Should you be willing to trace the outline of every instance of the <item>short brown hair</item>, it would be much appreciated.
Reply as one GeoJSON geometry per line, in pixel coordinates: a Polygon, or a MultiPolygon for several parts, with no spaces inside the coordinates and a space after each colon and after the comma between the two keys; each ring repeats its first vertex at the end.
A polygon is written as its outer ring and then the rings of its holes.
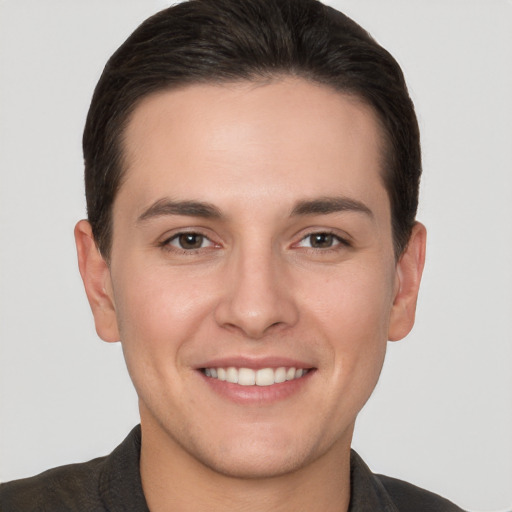
{"type": "Polygon", "coordinates": [[[415,220],[421,171],[421,157],[418,126],[413,104],[409,96],[403,74],[396,60],[363,29],[350,18],[317,0],[190,0],[159,12],[142,23],[110,58],[95,89],[84,130],[83,143],[88,216],[96,242],[104,257],[108,259],[112,241],[112,206],[123,177],[123,135],[131,114],[142,98],[159,90],[197,83],[221,83],[245,80],[264,80],[286,75],[297,76],[359,97],[374,109],[383,128],[385,148],[382,176],[390,200],[395,253],[397,258],[406,246],[415,220]]]}

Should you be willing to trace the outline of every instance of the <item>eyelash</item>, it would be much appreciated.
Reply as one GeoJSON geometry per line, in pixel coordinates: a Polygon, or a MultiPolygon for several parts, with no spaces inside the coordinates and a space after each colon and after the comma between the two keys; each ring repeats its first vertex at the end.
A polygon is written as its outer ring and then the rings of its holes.
{"type": "MultiPolygon", "coordinates": [[[[220,246],[214,242],[207,236],[199,232],[191,231],[183,231],[175,234],[161,242],[159,246],[165,250],[171,252],[176,252],[185,255],[192,255],[202,251],[220,246]],[[179,247],[171,243],[174,241],[179,241],[180,238],[186,236],[197,237],[201,238],[201,245],[206,241],[210,244],[206,247],[189,248],[179,247]]],[[[296,243],[291,246],[311,251],[323,253],[335,251],[339,250],[340,246],[347,248],[352,246],[348,240],[329,230],[319,230],[310,232],[304,236],[296,243]],[[307,240],[310,239],[315,236],[323,236],[332,237],[331,244],[327,247],[323,247],[302,246],[301,244],[307,240]]]]}
{"type": "Polygon", "coordinates": [[[331,231],[327,230],[321,230],[317,231],[313,231],[309,233],[302,237],[300,241],[294,245],[301,248],[300,244],[308,239],[310,239],[315,236],[327,236],[332,237],[332,243],[329,247],[323,248],[313,247],[311,246],[307,247],[303,247],[304,249],[317,252],[327,252],[339,250],[340,246],[347,248],[353,245],[346,239],[331,231]]]}
{"type": "Polygon", "coordinates": [[[191,231],[185,231],[183,232],[179,232],[166,239],[159,244],[160,247],[167,251],[171,252],[176,252],[180,254],[184,254],[188,255],[197,253],[218,245],[214,242],[207,236],[199,232],[191,231]],[[182,247],[172,245],[172,242],[186,236],[199,237],[202,239],[201,242],[207,241],[210,245],[207,247],[190,248],[186,249],[182,247]]]}

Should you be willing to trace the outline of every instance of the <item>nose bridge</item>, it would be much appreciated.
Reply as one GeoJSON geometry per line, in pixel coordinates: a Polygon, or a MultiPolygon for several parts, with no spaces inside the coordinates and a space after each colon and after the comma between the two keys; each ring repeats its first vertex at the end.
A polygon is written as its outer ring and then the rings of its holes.
{"type": "Polygon", "coordinates": [[[223,325],[237,328],[250,338],[262,338],[271,328],[275,329],[295,323],[297,317],[297,312],[290,289],[286,286],[287,276],[281,256],[270,243],[261,243],[261,239],[237,246],[233,251],[226,270],[225,291],[217,310],[217,321],[223,325]]]}

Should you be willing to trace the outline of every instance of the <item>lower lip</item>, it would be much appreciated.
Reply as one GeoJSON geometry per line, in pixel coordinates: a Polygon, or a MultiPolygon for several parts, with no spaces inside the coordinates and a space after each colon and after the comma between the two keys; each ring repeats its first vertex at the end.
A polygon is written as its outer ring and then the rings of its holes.
{"type": "Polygon", "coordinates": [[[316,370],[311,369],[303,377],[267,386],[259,386],[255,385],[249,386],[245,386],[232,383],[214,378],[208,377],[200,371],[198,372],[210,388],[217,394],[233,402],[246,405],[253,404],[268,404],[287,399],[300,392],[305,385],[309,382],[316,370]]]}

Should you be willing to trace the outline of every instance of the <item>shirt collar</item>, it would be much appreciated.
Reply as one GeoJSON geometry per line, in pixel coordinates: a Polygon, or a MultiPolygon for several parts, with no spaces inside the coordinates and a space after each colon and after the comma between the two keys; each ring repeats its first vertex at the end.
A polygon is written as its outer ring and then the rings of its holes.
{"type": "Polygon", "coordinates": [[[398,512],[398,510],[392,501],[389,495],[380,481],[375,476],[357,453],[351,449],[351,458],[350,463],[351,473],[350,478],[351,498],[348,512],[398,512]]]}
{"type": "Polygon", "coordinates": [[[130,511],[149,512],[142,488],[139,465],[140,461],[141,431],[139,424],[129,434],[126,438],[106,459],[104,468],[99,480],[99,492],[106,509],[112,512],[126,512],[130,511]]]}
{"type": "MultiPolygon", "coordinates": [[[[141,429],[139,424],[130,433],[126,438],[107,458],[99,480],[99,493],[107,509],[112,512],[132,511],[143,512],[149,512],[142,488],[139,465],[140,459],[141,435],[141,429]]],[[[348,512],[399,512],[381,483],[373,474],[368,467],[355,451],[351,449],[350,470],[350,480],[351,498],[348,512]]]]}

